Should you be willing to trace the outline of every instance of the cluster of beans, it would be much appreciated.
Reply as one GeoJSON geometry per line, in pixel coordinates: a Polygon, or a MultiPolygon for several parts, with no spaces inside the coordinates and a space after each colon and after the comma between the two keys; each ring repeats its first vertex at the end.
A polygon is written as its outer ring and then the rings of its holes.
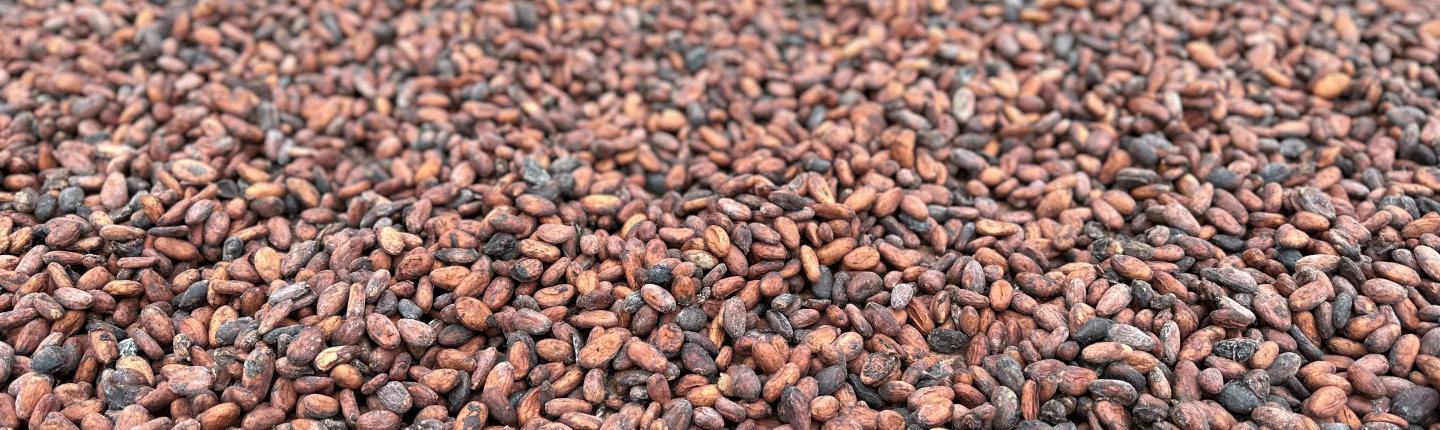
{"type": "Polygon", "coordinates": [[[1440,423],[1440,3],[1423,1],[880,0],[766,1],[544,0],[20,0],[0,5],[0,427],[40,429],[685,429],[1437,430],[1440,423]]]}

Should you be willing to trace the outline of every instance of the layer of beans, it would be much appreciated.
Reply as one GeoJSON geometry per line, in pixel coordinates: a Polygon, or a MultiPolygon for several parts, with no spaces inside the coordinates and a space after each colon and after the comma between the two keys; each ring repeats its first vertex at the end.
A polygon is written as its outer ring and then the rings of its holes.
{"type": "Polygon", "coordinates": [[[825,1],[479,0],[17,0],[0,7],[0,427],[39,429],[644,429],[1440,430],[1440,3],[1421,1],[1189,0],[829,0],[825,1]]]}

